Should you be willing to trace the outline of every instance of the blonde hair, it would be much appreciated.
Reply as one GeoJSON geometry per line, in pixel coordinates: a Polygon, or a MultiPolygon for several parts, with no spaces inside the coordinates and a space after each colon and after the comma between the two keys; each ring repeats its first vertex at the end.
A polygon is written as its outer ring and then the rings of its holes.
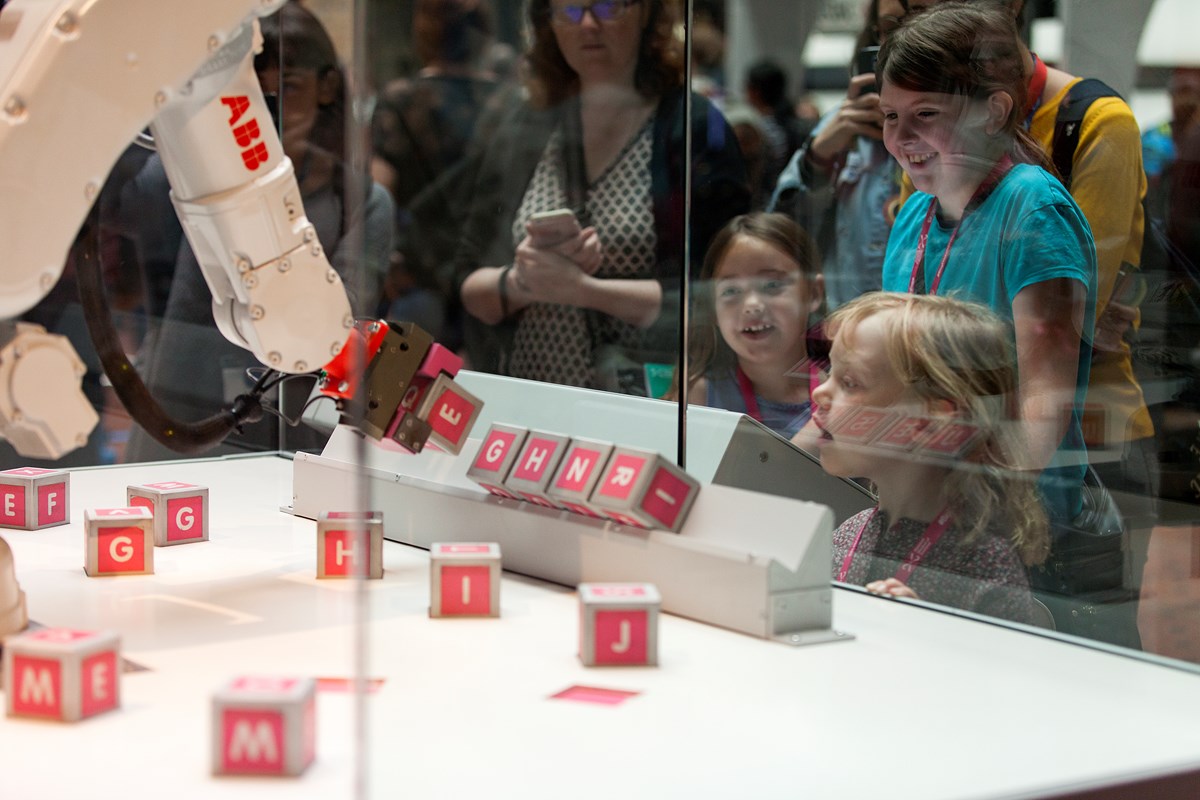
{"type": "Polygon", "coordinates": [[[942,486],[943,498],[965,530],[968,541],[990,530],[1005,530],[1025,565],[1043,563],[1049,551],[1048,522],[1033,480],[1016,472],[1016,456],[1023,443],[1017,421],[1015,356],[1008,325],[985,306],[944,296],[876,292],[863,295],[832,312],[825,325],[830,340],[840,331],[852,338],[855,325],[877,314],[884,331],[887,360],[897,376],[924,401],[948,401],[955,407],[957,419],[976,427],[983,434],[961,465],[956,465],[942,486]]]}

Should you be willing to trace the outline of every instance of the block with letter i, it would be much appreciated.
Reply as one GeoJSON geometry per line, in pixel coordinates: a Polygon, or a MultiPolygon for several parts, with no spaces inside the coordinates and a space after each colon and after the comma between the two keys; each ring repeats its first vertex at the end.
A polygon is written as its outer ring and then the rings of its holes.
{"type": "Polygon", "coordinates": [[[531,429],[505,481],[504,487],[522,500],[549,508],[558,508],[557,504],[548,496],[547,489],[551,479],[554,475],[570,440],[565,436],[531,429]]]}
{"type": "Polygon", "coordinates": [[[243,677],[234,678],[213,696],[212,769],[216,775],[262,775],[293,776],[301,774],[315,759],[316,731],[316,681],[311,678],[243,677]]]}
{"type": "Polygon", "coordinates": [[[120,677],[119,636],[112,632],[89,632],[55,628],[44,628],[5,638],[3,652],[4,689],[7,715],[65,721],[77,721],[118,707],[120,703],[119,681],[120,677]]]}
{"type": "Polygon", "coordinates": [[[381,511],[363,512],[321,512],[317,522],[317,578],[346,578],[361,577],[369,579],[381,579],[383,575],[382,551],[383,533],[383,517],[381,511]]]}
{"type": "Polygon", "coordinates": [[[433,543],[430,550],[431,566],[431,596],[430,617],[467,616],[499,617],[500,613],[499,605],[501,560],[500,546],[495,543],[433,543]]]}
{"type": "Polygon", "coordinates": [[[579,656],[584,666],[626,665],[656,666],[658,662],[658,617],[662,598],[654,585],[643,583],[583,583],[578,588],[580,611],[580,637],[579,656]]]}
{"type": "Polygon", "coordinates": [[[510,499],[520,499],[511,491],[504,488],[504,483],[522,447],[529,432],[526,428],[499,423],[494,423],[489,429],[475,458],[466,475],[493,495],[510,499]]]}
{"type": "Polygon", "coordinates": [[[160,547],[208,540],[208,488],[187,483],[167,481],[127,486],[127,502],[130,507],[142,507],[150,510],[154,519],[155,545],[160,547]]]}
{"type": "Polygon", "coordinates": [[[31,530],[69,523],[69,471],[24,467],[0,471],[0,527],[31,530]]]}
{"type": "Polygon", "coordinates": [[[152,574],[155,536],[153,515],[148,509],[141,507],[126,507],[122,508],[85,509],[85,572],[89,576],[152,574]]]}
{"type": "Polygon", "coordinates": [[[604,471],[610,455],[614,448],[614,444],[574,437],[569,442],[562,460],[547,489],[548,496],[558,505],[576,514],[596,518],[604,518],[602,513],[590,505],[589,500],[604,471]]]}
{"type": "Polygon", "coordinates": [[[591,506],[600,509],[605,516],[624,525],[645,528],[656,528],[679,532],[700,488],[699,482],[659,454],[633,448],[618,447],[613,451],[591,498],[591,506]]]}

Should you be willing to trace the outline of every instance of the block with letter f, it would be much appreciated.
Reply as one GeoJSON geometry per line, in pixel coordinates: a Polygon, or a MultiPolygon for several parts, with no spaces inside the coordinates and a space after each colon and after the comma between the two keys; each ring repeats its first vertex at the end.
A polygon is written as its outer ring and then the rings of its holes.
{"type": "Polygon", "coordinates": [[[69,472],[35,467],[23,467],[0,472],[0,527],[32,530],[69,523],[69,472]]]}

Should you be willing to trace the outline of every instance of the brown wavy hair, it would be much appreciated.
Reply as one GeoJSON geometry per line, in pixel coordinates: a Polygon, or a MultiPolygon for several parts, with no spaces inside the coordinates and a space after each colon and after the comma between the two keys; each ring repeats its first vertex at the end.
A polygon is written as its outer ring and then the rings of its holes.
{"type": "MultiPolygon", "coordinates": [[[[637,91],[645,98],[655,98],[683,85],[683,59],[682,44],[674,29],[679,19],[679,0],[640,0],[640,5],[649,5],[649,16],[642,34],[634,80],[637,91]]],[[[580,91],[578,77],[565,60],[558,45],[551,23],[551,0],[528,0],[527,17],[531,41],[526,54],[528,70],[526,80],[531,102],[537,108],[552,108],[580,91]]]]}

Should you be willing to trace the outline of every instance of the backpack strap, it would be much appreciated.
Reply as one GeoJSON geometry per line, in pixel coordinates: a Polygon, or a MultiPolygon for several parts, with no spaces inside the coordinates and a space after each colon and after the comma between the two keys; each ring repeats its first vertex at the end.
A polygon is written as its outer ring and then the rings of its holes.
{"type": "Polygon", "coordinates": [[[1052,161],[1064,185],[1070,189],[1074,155],[1078,145],[1083,120],[1090,106],[1095,100],[1106,97],[1120,97],[1120,94],[1098,79],[1088,78],[1080,81],[1071,86],[1059,107],[1055,122],[1051,152],[1052,161]]]}

